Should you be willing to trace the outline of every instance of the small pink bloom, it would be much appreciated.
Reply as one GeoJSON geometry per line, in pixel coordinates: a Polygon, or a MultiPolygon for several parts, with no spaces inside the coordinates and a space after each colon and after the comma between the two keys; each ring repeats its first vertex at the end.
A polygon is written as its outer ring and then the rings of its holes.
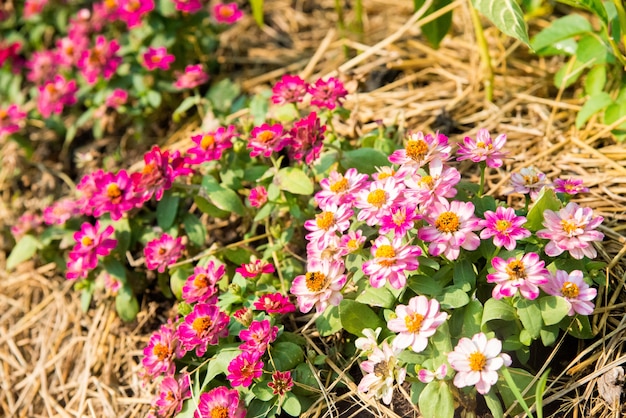
{"type": "Polygon", "coordinates": [[[454,351],[448,354],[448,361],[452,368],[457,371],[453,382],[456,387],[461,388],[469,386],[475,386],[479,394],[487,394],[491,388],[498,380],[498,375],[497,371],[503,366],[510,366],[511,362],[510,355],[503,353],[501,355],[502,343],[498,339],[494,338],[488,340],[485,334],[479,333],[473,336],[471,340],[465,337],[461,338],[454,351]]]}
{"type": "Polygon", "coordinates": [[[21,58],[18,53],[21,48],[21,44],[19,42],[5,43],[4,41],[0,41],[0,67],[2,67],[5,62],[9,62],[10,67],[14,70],[19,69],[16,67],[21,67],[21,58]]]}
{"type": "Polygon", "coordinates": [[[379,288],[383,286],[388,281],[391,286],[395,289],[401,289],[405,287],[406,283],[406,272],[415,270],[419,267],[418,256],[422,255],[421,249],[417,246],[406,244],[401,244],[400,240],[391,240],[385,236],[379,236],[372,245],[371,252],[373,258],[365,262],[362,267],[364,273],[369,276],[369,280],[372,287],[379,288]]]}
{"type": "Polygon", "coordinates": [[[321,190],[315,195],[315,199],[322,210],[325,210],[325,206],[329,204],[341,205],[344,204],[352,204],[356,199],[356,194],[366,185],[368,176],[360,173],[354,168],[349,168],[343,175],[335,170],[331,171],[328,178],[325,178],[320,181],[321,190]]]}
{"type": "Polygon", "coordinates": [[[254,278],[259,276],[262,274],[272,273],[276,270],[273,265],[264,260],[257,259],[253,255],[250,262],[242,265],[234,270],[239,273],[244,277],[249,278],[254,278]]]}
{"type": "Polygon", "coordinates": [[[417,214],[415,205],[407,204],[409,205],[401,205],[395,206],[390,209],[390,212],[382,216],[380,220],[379,234],[384,234],[393,231],[394,235],[394,238],[401,238],[405,236],[409,230],[414,228],[415,221],[421,219],[421,215],[417,214]]]}
{"type": "Polygon", "coordinates": [[[262,353],[248,351],[244,351],[229,363],[228,368],[228,373],[227,378],[233,387],[240,386],[249,387],[254,379],[258,379],[262,376],[264,363],[260,359],[262,353]]]}
{"type": "Polygon", "coordinates": [[[564,193],[571,196],[581,193],[589,193],[589,188],[583,186],[583,180],[579,179],[571,179],[573,178],[565,179],[559,179],[554,179],[555,192],[560,193],[564,193]]]}
{"type": "Polygon", "coordinates": [[[294,384],[291,376],[291,372],[287,371],[283,372],[277,370],[272,373],[272,381],[267,383],[269,388],[273,389],[273,395],[283,396],[292,389],[294,384]]]}
{"type": "Polygon", "coordinates": [[[591,301],[597,296],[597,290],[591,287],[584,281],[582,271],[576,269],[570,273],[562,270],[556,270],[555,275],[549,275],[547,283],[542,286],[543,290],[550,295],[561,296],[569,303],[570,307],[568,315],[573,317],[575,314],[590,315],[594,309],[594,303],[591,301]]]}
{"type": "Polygon", "coordinates": [[[213,10],[213,16],[216,22],[230,25],[241,19],[243,17],[243,13],[238,7],[237,3],[234,2],[230,3],[218,3],[214,5],[213,10]]]}
{"type": "Polygon", "coordinates": [[[114,228],[110,225],[100,232],[100,222],[96,221],[94,226],[87,222],[83,223],[80,230],[76,232],[73,236],[76,242],[76,244],[72,250],[72,252],[84,254],[90,253],[99,256],[108,256],[117,244],[117,240],[108,237],[114,234],[114,228]]]}
{"type": "Polygon", "coordinates": [[[105,173],[95,178],[95,185],[96,189],[90,199],[88,204],[93,208],[93,215],[98,218],[103,214],[109,212],[112,220],[119,220],[124,214],[136,206],[137,200],[134,186],[131,178],[125,170],[120,170],[117,174],[109,173],[105,173]]]}
{"type": "Polygon", "coordinates": [[[281,294],[277,292],[278,293],[273,293],[267,294],[260,296],[259,300],[254,303],[254,307],[256,310],[260,310],[264,311],[269,314],[285,314],[295,312],[295,307],[290,301],[288,297],[281,294]]]}
{"type": "Polygon", "coordinates": [[[246,412],[244,403],[240,399],[239,392],[234,389],[230,390],[224,386],[220,386],[209,391],[201,394],[199,400],[197,410],[194,414],[194,418],[220,417],[221,418],[245,418],[246,412]]]}
{"type": "Polygon", "coordinates": [[[380,348],[376,346],[370,354],[367,361],[363,361],[360,365],[364,375],[358,386],[360,392],[368,393],[368,396],[378,399],[382,399],[385,404],[390,405],[393,395],[394,381],[399,385],[403,383],[406,376],[406,369],[399,367],[397,357],[398,353],[391,348],[385,340],[380,348]]]}
{"type": "Polygon", "coordinates": [[[405,201],[418,203],[420,209],[427,211],[434,202],[446,203],[448,198],[452,198],[456,196],[457,191],[455,187],[459,182],[461,178],[459,171],[454,168],[445,166],[442,161],[438,159],[433,159],[428,165],[428,169],[429,173],[422,175],[421,171],[416,171],[403,181],[407,188],[404,193],[405,201]]]}
{"type": "Polygon", "coordinates": [[[202,64],[197,64],[195,65],[186,65],[184,72],[185,73],[175,72],[176,81],[173,86],[180,89],[191,89],[206,83],[209,79],[209,75],[204,71],[202,64]]]}
{"type": "Polygon", "coordinates": [[[447,161],[450,156],[451,151],[451,147],[448,143],[448,137],[442,134],[437,133],[434,135],[425,135],[420,131],[411,134],[404,149],[394,151],[389,157],[389,161],[394,164],[405,165],[410,165],[418,168],[435,159],[443,161],[447,161]]]}
{"type": "Polygon", "coordinates": [[[167,376],[161,381],[158,395],[155,403],[159,416],[164,417],[173,416],[181,411],[183,405],[183,401],[191,396],[190,387],[190,376],[184,373],[177,379],[171,376],[167,376]]]}
{"type": "Polygon", "coordinates": [[[395,207],[402,198],[405,187],[403,183],[399,183],[392,177],[388,177],[383,180],[370,183],[367,187],[363,187],[356,195],[355,207],[360,210],[356,218],[360,221],[364,221],[371,226],[379,224],[382,217],[389,213],[392,207],[395,207]]]}
{"type": "Polygon", "coordinates": [[[100,185],[103,181],[106,175],[104,171],[101,169],[83,176],[75,188],[78,192],[79,196],[76,201],[76,205],[81,213],[84,215],[91,216],[93,212],[93,206],[89,203],[93,196],[97,195],[100,190],[100,185]]]}
{"type": "Polygon", "coordinates": [[[514,189],[508,193],[516,193],[529,194],[534,201],[538,196],[541,189],[550,185],[545,174],[533,167],[523,167],[520,171],[512,174],[510,180],[511,185],[514,189]]]}
{"type": "Polygon", "coordinates": [[[21,111],[17,105],[13,104],[5,108],[0,108],[0,140],[14,133],[19,131],[24,123],[27,114],[21,111]]]}
{"type": "Polygon", "coordinates": [[[290,290],[297,298],[297,303],[301,312],[308,313],[315,305],[317,313],[322,313],[328,305],[338,306],[343,298],[341,291],[347,280],[345,273],[345,267],[342,262],[325,260],[317,261],[309,261],[306,274],[298,276],[294,279],[290,290]]]}
{"type": "Polygon", "coordinates": [[[135,195],[138,200],[137,204],[148,201],[154,195],[157,201],[162,199],[164,191],[170,189],[176,176],[174,169],[170,162],[170,155],[169,151],[163,151],[155,144],[152,149],[144,154],[144,167],[141,172],[133,173],[131,177],[133,184],[135,195]]]}
{"type": "Polygon", "coordinates": [[[331,204],[326,206],[326,210],[316,216],[314,220],[308,220],[304,222],[304,228],[310,232],[304,236],[305,238],[320,249],[327,247],[336,236],[337,232],[341,233],[347,230],[350,226],[350,221],[353,214],[353,210],[349,206],[345,205],[338,206],[331,204]]]}
{"type": "Polygon", "coordinates": [[[513,257],[506,260],[498,257],[494,257],[491,262],[496,272],[487,275],[487,281],[490,283],[497,283],[496,287],[493,289],[492,294],[495,299],[514,296],[519,289],[522,296],[527,299],[532,300],[536,299],[539,294],[539,286],[545,284],[548,280],[549,273],[544,267],[545,263],[539,257],[536,253],[527,253],[520,259],[513,257]]]}
{"type": "Polygon", "coordinates": [[[152,11],[155,7],[154,0],[116,0],[119,1],[118,14],[118,18],[127,24],[129,29],[141,25],[143,16],[152,11]]]}
{"type": "Polygon", "coordinates": [[[105,106],[111,108],[116,109],[122,106],[127,102],[128,98],[128,92],[123,89],[117,88],[112,91],[105,101],[105,106]]]}
{"type": "Polygon", "coordinates": [[[86,35],[81,34],[73,37],[65,37],[58,40],[56,44],[58,53],[59,65],[68,69],[77,64],[83,51],[85,51],[89,46],[89,40],[86,35]]]}
{"type": "Polygon", "coordinates": [[[229,333],[227,328],[229,321],[229,316],[222,312],[216,304],[198,303],[193,308],[192,312],[188,314],[178,328],[178,337],[185,351],[190,351],[195,348],[196,356],[201,357],[205,354],[208,345],[217,345],[220,338],[226,337],[229,333]]]}
{"type": "Polygon", "coordinates": [[[307,84],[298,75],[293,75],[285,74],[272,88],[273,95],[272,95],[271,99],[274,104],[282,105],[290,103],[298,103],[302,101],[307,91],[307,84]]]}
{"type": "Polygon", "coordinates": [[[181,237],[175,238],[165,233],[159,238],[151,241],[147,243],[144,249],[144,254],[146,265],[149,270],[156,270],[160,273],[163,273],[168,266],[175,263],[182,254],[184,247],[181,237]]]}
{"type": "Polygon", "coordinates": [[[143,351],[144,356],[142,360],[146,376],[150,378],[155,378],[160,375],[173,375],[176,368],[174,361],[176,352],[178,347],[178,341],[174,332],[170,324],[160,326],[159,330],[154,332],[149,339],[148,344],[143,351]]]}
{"type": "Polygon", "coordinates": [[[499,134],[495,139],[491,139],[488,129],[479,129],[475,140],[469,137],[465,137],[463,144],[459,144],[457,161],[469,159],[474,162],[478,162],[485,161],[488,167],[495,168],[502,166],[503,162],[502,160],[506,155],[501,151],[506,142],[506,134],[499,134]]]}
{"type": "Polygon", "coordinates": [[[216,160],[220,159],[224,150],[233,147],[232,138],[236,135],[235,126],[231,125],[227,127],[220,127],[215,131],[208,132],[198,135],[192,136],[191,139],[196,145],[187,150],[187,154],[191,154],[193,157],[188,157],[187,162],[189,164],[200,164],[204,162],[216,160]]]}
{"type": "Polygon", "coordinates": [[[334,77],[331,77],[327,80],[319,79],[313,84],[307,85],[307,91],[312,97],[311,104],[321,109],[327,108],[325,109],[334,110],[344,100],[348,93],[343,84],[340,80],[334,77]]]}
{"type": "Polygon", "coordinates": [[[370,328],[366,328],[362,329],[363,336],[356,339],[354,343],[356,348],[363,351],[366,355],[370,355],[374,350],[378,348],[378,343],[377,341],[383,328],[379,327],[374,330],[370,328]]]}
{"type": "Polygon", "coordinates": [[[415,352],[420,352],[426,349],[428,342],[428,338],[434,335],[438,327],[445,322],[448,316],[446,312],[440,312],[438,300],[433,299],[429,300],[424,296],[419,295],[414,297],[409,300],[408,305],[397,305],[395,311],[396,317],[388,321],[387,325],[391,331],[399,333],[393,341],[392,346],[395,350],[402,350],[409,347],[415,352]]]}
{"type": "Polygon", "coordinates": [[[61,114],[65,106],[73,105],[76,101],[76,96],[77,88],[75,80],[68,81],[61,75],[56,75],[53,81],[46,82],[43,86],[39,86],[39,95],[37,99],[37,108],[44,118],[49,118],[53,114],[61,114]]]}
{"type": "Polygon", "coordinates": [[[143,64],[150,72],[157,68],[164,70],[168,70],[170,66],[175,60],[174,55],[168,53],[166,47],[160,47],[156,48],[152,47],[149,47],[147,52],[143,53],[143,64]]]}
{"type": "Polygon", "coordinates": [[[175,4],[177,10],[187,13],[192,14],[202,10],[203,6],[203,0],[173,0],[175,4]]]}
{"type": "Polygon", "coordinates": [[[34,213],[26,212],[18,218],[16,224],[11,227],[11,232],[13,236],[16,241],[26,234],[32,231],[33,232],[41,226],[43,221],[42,217],[34,213]]]}
{"type": "Polygon", "coordinates": [[[102,277],[105,289],[113,296],[116,296],[123,285],[123,283],[110,274],[105,271],[100,272],[100,277],[102,277]]]}
{"type": "Polygon", "coordinates": [[[257,353],[261,356],[266,351],[269,344],[275,341],[278,333],[278,327],[272,326],[269,320],[266,319],[262,321],[253,321],[247,329],[240,330],[239,337],[243,342],[239,347],[242,351],[248,351],[257,353]]]}
{"type": "Polygon", "coordinates": [[[61,225],[71,218],[79,214],[79,211],[75,201],[72,199],[66,198],[54,202],[43,210],[43,220],[48,225],[61,225]]]}
{"type": "Polygon", "coordinates": [[[259,208],[263,206],[267,202],[268,196],[267,191],[265,187],[261,185],[255,187],[250,190],[249,198],[250,204],[253,207],[259,208]]]}
{"type": "Polygon", "coordinates": [[[26,19],[39,15],[43,10],[47,4],[48,4],[49,0],[26,0],[24,4],[23,16],[26,19]]]}
{"type": "Polygon", "coordinates": [[[358,250],[362,247],[366,240],[366,238],[363,234],[361,230],[354,230],[356,231],[351,231],[341,237],[339,246],[341,251],[341,255],[346,255],[354,252],[358,250]]]}
{"type": "Polygon", "coordinates": [[[436,378],[439,380],[443,380],[447,374],[448,369],[447,365],[444,363],[437,368],[434,372],[427,369],[420,369],[418,373],[418,379],[423,383],[430,383],[436,378]]]}
{"type": "Polygon", "coordinates": [[[189,304],[199,302],[206,302],[209,298],[217,293],[217,283],[223,276],[225,272],[225,266],[222,264],[217,265],[212,259],[206,267],[200,266],[196,266],[192,275],[188,277],[182,289],[182,299],[189,304]]]}
{"type": "Polygon", "coordinates": [[[323,146],[324,134],[326,127],[321,125],[320,121],[315,112],[311,112],[308,116],[295,122],[293,127],[289,133],[289,155],[291,159],[301,162],[303,161],[308,165],[310,165],[319,158],[323,146]]]}
{"type": "Polygon", "coordinates": [[[286,144],[286,140],[284,138],[283,127],[279,122],[271,126],[265,123],[260,126],[254,127],[251,132],[247,147],[251,149],[250,154],[251,157],[255,157],[262,154],[265,158],[270,157],[272,153],[282,150],[286,144]]]}
{"type": "Polygon", "coordinates": [[[96,39],[96,44],[92,49],[88,49],[83,52],[77,64],[78,68],[89,84],[95,84],[101,75],[105,80],[109,80],[114,74],[121,63],[123,59],[117,53],[120,47],[116,40],[108,41],[104,36],[100,35],[96,39]]]}
{"type": "Polygon", "coordinates": [[[517,240],[523,239],[530,236],[532,232],[522,227],[526,222],[526,218],[522,216],[517,216],[513,208],[507,208],[500,206],[496,208],[496,212],[488,211],[484,213],[485,220],[480,223],[485,228],[480,234],[480,238],[484,240],[493,237],[493,243],[498,247],[504,246],[507,250],[512,251],[516,246],[517,240]]]}
{"type": "Polygon", "coordinates": [[[59,61],[59,53],[56,51],[37,51],[32,54],[31,60],[27,61],[26,65],[29,70],[27,76],[28,80],[36,84],[43,84],[49,81],[52,81],[58,73],[59,61]]]}

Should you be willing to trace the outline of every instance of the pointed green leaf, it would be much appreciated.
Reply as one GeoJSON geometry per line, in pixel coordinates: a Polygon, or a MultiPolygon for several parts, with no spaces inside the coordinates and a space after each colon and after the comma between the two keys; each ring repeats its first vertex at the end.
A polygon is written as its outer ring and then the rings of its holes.
{"type": "Polygon", "coordinates": [[[562,205],[560,201],[556,196],[555,192],[551,189],[543,188],[532,207],[530,209],[526,217],[527,221],[524,226],[526,228],[533,232],[535,232],[543,228],[544,214],[546,210],[558,211],[562,205]]]}
{"type": "Polygon", "coordinates": [[[40,245],[39,241],[33,236],[27,234],[20,238],[11,252],[7,260],[6,265],[6,270],[11,270],[23,262],[28,260],[32,258],[35,254],[40,245]]]}
{"type": "Polygon", "coordinates": [[[344,299],[339,306],[339,312],[342,326],[349,332],[358,336],[363,336],[362,331],[365,328],[375,329],[378,327],[385,327],[384,323],[369,306],[357,302],[352,300],[344,299]]]}
{"type": "Polygon", "coordinates": [[[472,0],[473,6],[486,17],[491,20],[494,25],[502,32],[523,42],[530,47],[528,35],[523,13],[516,0],[472,0]]]}
{"type": "Polygon", "coordinates": [[[481,326],[492,320],[497,320],[512,321],[516,319],[517,315],[515,309],[508,303],[503,300],[500,300],[491,298],[487,300],[484,306],[482,319],[481,326]]]}
{"type": "Polygon", "coordinates": [[[217,376],[220,374],[227,374],[228,366],[234,358],[238,356],[242,352],[236,348],[221,348],[219,352],[215,357],[216,358],[210,360],[202,385],[203,388],[213,380],[217,376]]]}
{"type": "Polygon", "coordinates": [[[356,168],[358,172],[368,174],[376,173],[376,167],[390,166],[388,155],[374,148],[360,148],[353,150],[347,151],[342,154],[342,160],[339,162],[344,169],[356,168]]]}
{"type": "Polygon", "coordinates": [[[563,297],[557,296],[545,296],[539,299],[539,304],[543,321],[547,326],[557,324],[568,315],[570,305],[563,297]]]}
{"type": "Polygon", "coordinates": [[[270,349],[276,370],[283,371],[294,369],[296,366],[304,361],[304,353],[301,347],[293,342],[279,342],[272,345],[270,349]]]}
{"type": "Polygon", "coordinates": [[[556,43],[583,33],[589,33],[593,31],[593,29],[589,20],[582,16],[577,14],[571,14],[564,17],[554,20],[551,24],[536,35],[531,41],[531,47],[540,54],[544,48],[551,47],[556,43]]]}
{"type": "Polygon", "coordinates": [[[126,322],[129,322],[135,319],[137,314],[139,310],[139,305],[137,300],[133,292],[128,286],[124,285],[118,291],[115,301],[116,310],[121,319],[126,322]]]}
{"type": "Polygon", "coordinates": [[[611,96],[605,92],[599,92],[590,97],[584,104],[578,113],[576,117],[576,128],[579,129],[585,124],[590,117],[599,112],[603,110],[613,103],[611,96]]]}
{"type": "Polygon", "coordinates": [[[195,215],[188,213],[187,212],[183,218],[183,224],[188,237],[192,243],[199,247],[201,247],[205,244],[206,240],[206,231],[203,225],[200,221],[195,215]]]}
{"type": "Polygon", "coordinates": [[[300,169],[295,167],[285,167],[278,171],[274,179],[275,184],[282,190],[284,190],[294,194],[307,195],[311,195],[314,190],[313,180],[300,169]]]}
{"type": "Polygon", "coordinates": [[[436,380],[427,384],[419,396],[419,410],[421,415],[431,418],[452,418],[454,415],[454,399],[449,387],[445,381],[436,380]]]}
{"type": "Polygon", "coordinates": [[[342,328],[342,324],[339,315],[339,310],[337,306],[329,306],[315,321],[316,327],[322,337],[328,336],[340,331],[342,328]]]}
{"type": "Polygon", "coordinates": [[[299,417],[302,412],[302,406],[297,396],[291,392],[287,392],[282,407],[283,411],[294,417],[299,417]]]}
{"type": "Polygon", "coordinates": [[[158,203],[156,212],[157,222],[160,228],[166,230],[170,228],[173,224],[177,213],[180,197],[170,192],[164,192],[162,199],[158,203]]]}
{"type": "MultiPolygon", "coordinates": [[[[452,12],[449,12],[432,21],[427,23],[421,27],[422,32],[430,44],[437,50],[441,41],[449,31],[452,21],[452,12]]],[[[450,0],[434,0],[432,4],[426,12],[424,16],[425,17],[453,2],[450,0]]],[[[414,0],[414,10],[416,11],[420,9],[426,1],[424,0],[414,0]]]]}
{"type": "Polygon", "coordinates": [[[605,25],[608,23],[608,17],[605,9],[603,5],[601,0],[556,0],[559,2],[577,8],[584,9],[593,13],[602,20],[605,25]]]}
{"type": "Polygon", "coordinates": [[[533,340],[538,338],[543,325],[541,310],[537,301],[535,300],[519,299],[517,303],[517,312],[523,326],[530,335],[533,340]]]}

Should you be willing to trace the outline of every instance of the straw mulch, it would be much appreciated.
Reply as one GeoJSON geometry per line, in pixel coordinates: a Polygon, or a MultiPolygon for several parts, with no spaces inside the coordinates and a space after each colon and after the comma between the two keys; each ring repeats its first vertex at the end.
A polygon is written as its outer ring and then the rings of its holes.
{"type": "MultiPolygon", "coordinates": [[[[623,342],[626,336],[625,298],[626,202],[626,149],[610,140],[610,129],[593,118],[582,131],[574,128],[574,118],[584,101],[578,88],[559,91],[553,87],[552,76],[562,63],[557,60],[536,58],[522,45],[501,34],[485,22],[495,74],[493,103],[484,100],[484,73],[465,0],[454,2],[454,28],[439,50],[431,49],[419,36],[418,18],[408,7],[377,0],[367,1],[362,34],[339,30],[332,2],[292,2],[277,0],[266,2],[266,28],[258,29],[250,18],[225,34],[223,68],[239,75],[245,90],[254,93],[286,73],[297,73],[310,80],[321,76],[338,75],[352,91],[344,106],[354,111],[351,120],[337,127],[348,139],[368,131],[381,123],[405,130],[449,130],[455,142],[483,127],[493,133],[507,133],[510,156],[502,169],[492,170],[487,178],[489,193],[502,197],[511,172],[533,165],[553,179],[561,175],[582,178],[592,191],[577,200],[605,218],[603,230],[607,238],[599,249],[599,259],[606,262],[607,288],[600,289],[592,322],[599,338],[579,344],[577,355],[563,354],[562,339],[546,357],[545,367],[559,365],[560,375],[552,377],[545,401],[555,416],[590,417],[624,416],[619,399],[611,405],[598,394],[598,379],[610,384],[605,374],[626,362],[623,342]]],[[[143,416],[148,410],[151,386],[144,387],[139,377],[141,352],[154,325],[148,326],[155,308],[147,305],[135,324],[121,324],[110,303],[101,302],[87,314],[81,313],[79,297],[62,278],[55,278],[54,265],[37,268],[27,265],[19,272],[0,272],[0,416],[117,417],[143,416]]],[[[307,416],[349,416],[363,408],[378,416],[415,416],[413,407],[392,411],[353,392],[340,396],[331,382],[319,382],[328,386],[321,401],[307,416]],[[342,399],[354,406],[348,413],[343,405],[342,399]]],[[[355,22],[353,11],[345,10],[345,22],[355,22]]],[[[476,175],[469,164],[461,166],[468,175],[476,175]]],[[[531,30],[536,31],[548,22],[535,22],[531,30]]],[[[349,387],[355,387],[346,374],[340,374],[349,387]]],[[[306,331],[306,338],[314,337],[313,331],[306,331]]]]}

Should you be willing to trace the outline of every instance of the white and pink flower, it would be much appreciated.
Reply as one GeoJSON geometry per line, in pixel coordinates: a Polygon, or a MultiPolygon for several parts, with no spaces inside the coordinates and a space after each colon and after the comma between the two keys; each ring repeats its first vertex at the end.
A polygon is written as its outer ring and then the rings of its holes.
{"type": "Polygon", "coordinates": [[[524,298],[531,300],[537,299],[539,292],[539,286],[544,285],[548,280],[549,273],[544,267],[545,263],[539,257],[536,253],[527,253],[520,259],[513,257],[506,260],[496,256],[492,260],[492,265],[496,271],[486,276],[489,283],[497,283],[492,292],[492,296],[496,299],[514,296],[519,291],[524,298]]]}
{"type": "Polygon", "coordinates": [[[594,303],[591,301],[597,296],[597,290],[591,287],[584,281],[582,271],[576,269],[570,273],[562,270],[557,270],[554,275],[550,275],[548,281],[542,287],[545,292],[551,295],[563,297],[569,303],[570,307],[568,315],[573,317],[575,314],[590,315],[594,309],[594,303]]]}
{"type": "Polygon", "coordinates": [[[498,248],[503,246],[510,251],[516,248],[517,240],[526,238],[530,236],[532,232],[522,227],[526,222],[526,218],[522,216],[517,216],[513,208],[500,206],[496,208],[496,212],[488,211],[484,213],[485,220],[480,223],[485,229],[481,231],[480,238],[484,240],[493,237],[493,242],[498,248]]]}
{"type": "Polygon", "coordinates": [[[290,290],[297,298],[297,303],[301,312],[308,313],[315,305],[317,313],[322,313],[329,304],[337,307],[343,298],[341,291],[347,280],[344,263],[340,261],[333,261],[324,259],[320,261],[309,261],[306,274],[298,276],[294,279],[290,290]]]}
{"type": "Polygon", "coordinates": [[[369,356],[367,361],[364,361],[359,365],[364,373],[364,376],[358,386],[358,390],[368,394],[368,396],[378,399],[382,399],[385,404],[390,405],[393,396],[394,382],[401,386],[406,376],[406,369],[398,367],[397,353],[385,341],[380,348],[375,346],[369,356]]]}
{"type": "Polygon", "coordinates": [[[415,352],[420,352],[424,350],[428,343],[428,338],[434,335],[438,327],[446,321],[448,314],[439,310],[440,306],[438,301],[434,299],[429,300],[424,296],[420,295],[410,299],[407,305],[397,305],[395,311],[396,317],[388,321],[387,325],[390,330],[399,333],[392,342],[392,347],[397,350],[402,350],[409,347],[415,352]]]}
{"type": "Polygon", "coordinates": [[[393,288],[398,289],[402,289],[406,284],[406,272],[415,270],[419,267],[419,263],[417,259],[422,253],[421,249],[417,246],[406,244],[402,244],[400,240],[391,240],[385,236],[379,236],[372,245],[371,252],[374,258],[363,263],[363,272],[369,276],[370,283],[373,287],[378,288],[383,286],[388,281],[393,288]]]}

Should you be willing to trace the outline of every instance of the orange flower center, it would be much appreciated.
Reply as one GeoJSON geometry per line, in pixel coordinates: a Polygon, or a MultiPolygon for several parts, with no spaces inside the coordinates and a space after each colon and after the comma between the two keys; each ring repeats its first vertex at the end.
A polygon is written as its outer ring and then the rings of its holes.
{"type": "Polygon", "coordinates": [[[384,377],[388,375],[389,371],[388,361],[383,360],[378,363],[374,365],[373,371],[376,376],[380,377],[384,377]]]}
{"type": "Polygon", "coordinates": [[[89,237],[86,236],[81,239],[81,241],[82,245],[87,246],[89,246],[93,244],[93,240],[89,237]]]}
{"type": "Polygon", "coordinates": [[[349,184],[347,179],[346,178],[342,178],[342,179],[330,185],[330,190],[335,193],[339,193],[347,191],[348,189],[349,184]]]}
{"type": "Polygon", "coordinates": [[[383,180],[394,175],[395,175],[395,171],[391,170],[393,171],[386,173],[388,172],[380,172],[378,175],[378,180],[383,180]]]}
{"type": "Polygon", "coordinates": [[[562,295],[567,298],[570,298],[574,299],[578,297],[579,293],[579,288],[574,282],[565,281],[561,289],[562,295]]]}
{"type": "Polygon", "coordinates": [[[152,63],[158,63],[162,61],[162,57],[159,55],[152,55],[150,59],[151,59],[152,63]]]}
{"type": "Polygon", "coordinates": [[[385,267],[389,267],[395,264],[395,261],[389,259],[393,259],[396,255],[394,248],[390,245],[383,245],[378,247],[375,253],[375,258],[381,258],[384,260],[378,260],[377,263],[385,267]]]}
{"type": "Polygon", "coordinates": [[[210,283],[207,275],[202,273],[196,275],[193,282],[194,286],[198,288],[204,288],[208,287],[210,283]]]}
{"type": "Polygon", "coordinates": [[[256,138],[259,141],[265,144],[273,140],[274,138],[274,134],[272,131],[266,130],[257,135],[256,138]]]}
{"type": "Polygon", "coordinates": [[[142,171],[143,176],[144,175],[148,175],[153,173],[156,169],[156,164],[154,163],[150,163],[146,165],[145,165],[142,171]]]}
{"type": "Polygon", "coordinates": [[[423,315],[416,313],[412,313],[414,314],[408,315],[405,318],[405,324],[409,333],[415,333],[419,332],[422,323],[424,319],[423,315]]]}
{"type": "Polygon", "coordinates": [[[166,254],[167,251],[166,248],[162,247],[160,247],[158,251],[159,256],[160,255],[162,255],[166,254]]]}
{"type": "Polygon", "coordinates": [[[106,194],[110,199],[111,200],[119,199],[121,197],[122,193],[122,192],[117,184],[113,183],[107,186],[106,194]]]}
{"type": "Polygon", "coordinates": [[[222,17],[227,18],[232,17],[234,13],[232,9],[228,7],[221,7],[219,12],[222,17]]]}
{"type": "Polygon", "coordinates": [[[57,93],[58,90],[57,90],[55,85],[52,83],[50,83],[46,85],[45,88],[46,89],[48,93],[53,94],[57,93]]]}
{"type": "Polygon", "coordinates": [[[153,349],[153,353],[159,360],[160,361],[164,361],[171,353],[167,346],[163,344],[159,343],[156,343],[153,349]]]}
{"type": "Polygon", "coordinates": [[[451,212],[444,212],[440,214],[435,223],[435,226],[440,232],[449,233],[458,231],[459,227],[459,218],[455,213],[451,212]]]}
{"type": "Polygon", "coordinates": [[[376,189],[378,190],[373,191],[368,194],[367,201],[370,204],[379,208],[386,202],[386,195],[385,191],[381,189],[376,189]]]}
{"type": "Polygon", "coordinates": [[[192,324],[192,327],[194,331],[195,331],[197,335],[201,335],[205,333],[212,325],[212,321],[209,317],[203,316],[204,317],[199,317],[194,320],[192,324]]]}
{"type": "Polygon", "coordinates": [[[204,135],[202,138],[200,145],[203,150],[207,150],[208,148],[213,146],[215,143],[215,137],[212,135],[204,135]]]}
{"type": "Polygon", "coordinates": [[[538,176],[534,175],[527,175],[523,176],[523,177],[525,184],[526,185],[531,185],[536,183],[539,181],[538,176]]]}
{"type": "Polygon", "coordinates": [[[228,408],[224,406],[218,406],[213,408],[212,408],[209,414],[210,414],[210,418],[228,418],[229,415],[228,408]]]}
{"type": "Polygon", "coordinates": [[[421,140],[409,140],[406,146],[406,155],[413,160],[418,161],[422,159],[428,150],[428,145],[425,141],[421,140]]]}
{"type": "Polygon", "coordinates": [[[4,120],[4,119],[8,118],[8,111],[4,109],[0,109],[0,120],[4,120]]]}
{"type": "Polygon", "coordinates": [[[565,232],[568,234],[572,234],[573,233],[578,229],[578,225],[574,222],[570,220],[561,220],[560,223],[563,230],[565,232]]]}
{"type": "Polygon", "coordinates": [[[469,357],[469,361],[470,369],[473,371],[482,371],[486,365],[487,361],[485,355],[480,352],[473,352],[469,357]]]}
{"type": "Polygon", "coordinates": [[[326,275],[320,272],[307,272],[305,276],[306,281],[306,285],[309,290],[313,292],[318,292],[322,290],[326,286],[327,280],[326,275]]]}
{"type": "Polygon", "coordinates": [[[495,225],[495,229],[499,232],[503,233],[507,231],[511,226],[511,222],[510,222],[506,220],[498,220],[495,225]]]}
{"type": "Polygon", "coordinates": [[[419,180],[420,185],[425,185],[428,187],[432,187],[433,183],[433,179],[431,176],[427,175],[425,175],[419,180]]]}
{"type": "Polygon", "coordinates": [[[523,279],[527,277],[525,271],[525,267],[523,263],[519,260],[515,260],[508,264],[506,268],[506,271],[509,276],[509,280],[514,280],[523,279]]]}
{"type": "Polygon", "coordinates": [[[331,212],[325,211],[320,214],[316,215],[316,220],[317,226],[321,229],[328,230],[334,223],[334,214],[331,212]]]}

